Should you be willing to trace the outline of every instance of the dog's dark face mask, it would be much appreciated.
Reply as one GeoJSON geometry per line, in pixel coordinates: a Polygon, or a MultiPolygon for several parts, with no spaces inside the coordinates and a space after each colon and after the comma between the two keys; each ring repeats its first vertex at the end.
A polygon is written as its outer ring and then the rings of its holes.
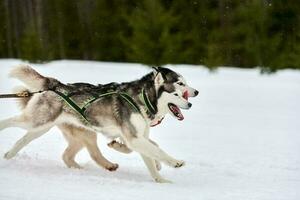
{"type": "Polygon", "coordinates": [[[158,92],[158,98],[162,98],[160,100],[165,103],[168,109],[168,112],[173,116],[179,120],[183,120],[185,118],[184,117],[180,109],[180,108],[185,109],[189,109],[192,105],[192,104],[188,102],[188,97],[186,92],[180,88],[176,88],[176,84],[180,81],[180,75],[173,71],[169,69],[165,68],[160,68],[155,70],[156,76],[157,76],[155,81],[156,85],[159,85],[158,92]]]}
{"type": "Polygon", "coordinates": [[[176,89],[177,89],[181,90],[184,96],[184,98],[188,100],[188,97],[196,97],[199,93],[199,91],[187,85],[187,84],[184,78],[179,74],[167,68],[158,68],[157,71],[161,73],[165,81],[165,83],[169,83],[174,85],[176,89]]]}

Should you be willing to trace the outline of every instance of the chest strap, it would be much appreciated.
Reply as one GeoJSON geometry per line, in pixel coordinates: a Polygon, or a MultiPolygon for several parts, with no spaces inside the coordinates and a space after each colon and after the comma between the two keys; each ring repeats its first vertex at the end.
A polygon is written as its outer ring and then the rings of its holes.
{"type": "Polygon", "coordinates": [[[144,104],[146,108],[150,113],[150,114],[154,115],[156,114],[156,110],[155,107],[154,107],[149,99],[147,94],[144,88],[143,87],[141,94],[140,93],[140,98],[144,104]]]}

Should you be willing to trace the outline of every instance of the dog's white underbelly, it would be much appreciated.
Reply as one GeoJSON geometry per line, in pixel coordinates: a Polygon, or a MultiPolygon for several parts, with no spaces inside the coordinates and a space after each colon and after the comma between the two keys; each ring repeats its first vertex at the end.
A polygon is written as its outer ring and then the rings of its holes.
{"type": "Polygon", "coordinates": [[[120,137],[122,132],[120,127],[112,123],[108,123],[108,120],[104,127],[88,126],[87,126],[84,124],[76,117],[72,115],[63,113],[56,122],[58,124],[63,123],[72,124],[76,126],[85,128],[96,132],[101,133],[105,136],[113,139],[119,137],[120,137]]]}
{"type": "Polygon", "coordinates": [[[98,127],[94,127],[92,128],[96,130],[96,131],[101,133],[105,136],[111,139],[114,139],[120,137],[122,133],[121,128],[117,126],[111,125],[103,127],[100,128],[98,127]]]}

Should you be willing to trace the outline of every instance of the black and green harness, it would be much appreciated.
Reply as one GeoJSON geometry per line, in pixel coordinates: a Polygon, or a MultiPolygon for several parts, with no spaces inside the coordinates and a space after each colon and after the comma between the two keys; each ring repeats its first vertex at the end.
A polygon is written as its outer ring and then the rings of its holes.
{"type": "MultiPolygon", "coordinates": [[[[73,94],[72,93],[68,94],[65,94],[67,93],[56,90],[50,90],[52,91],[58,95],[65,103],[77,113],[78,113],[81,118],[86,122],[89,123],[89,121],[85,113],[89,105],[90,105],[97,100],[113,95],[118,95],[127,102],[134,111],[141,113],[141,111],[138,105],[130,95],[125,92],[119,91],[110,91],[103,93],[97,94],[99,93],[91,93],[92,97],[87,99],[83,104],[84,105],[80,106],[72,99],[73,94]]],[[[156,112],[156,110],[149,99],[144,88],[143,88],[141,93],[140,94],[140,98],[149,112],[150,113],[154,115],[156,112]]]]}
{"type": "MultiPolygon", "coordinates": [[[[85,113],[89,105],[90,105],[97,100],[113,95],[118,95],[127,102],[134,111],[141,113],[141,111],[138,105],[130,95],[125,92],[116,90],[109,90],[104,92],[102,91],[96,92],[92,92],[90,93],[88,92],[84,93],[92,96],[85,101],[82,106],[79,106],[72,98],[72,96],[76,95],[76,91],[74,94],[74,92],[68,93],[67,91],[63,91],[56,89],[50,89],[47,91],[51,91],[55,93],[71,108],[88,124],[90,123],[85,113]]],[[[148,97],[148,96],[144,88],[143,88],[139,96],[140,99],[145,106],[150,115],[154,116],[156,114],[157,110],[153,105],[148,97]]],[[[2,94],[1,93],[0,98],[28,98],[34,95],[35,94],[44,92],[46,91],[40,91],[34,92],[24,91],[24,92],[13,94],[2,94]]]]}

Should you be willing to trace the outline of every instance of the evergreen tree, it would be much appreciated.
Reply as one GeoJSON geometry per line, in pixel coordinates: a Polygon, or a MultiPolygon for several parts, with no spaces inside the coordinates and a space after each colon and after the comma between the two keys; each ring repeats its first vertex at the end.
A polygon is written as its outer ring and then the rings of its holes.
{"type": "Polygon", "coordinates": [[[178,63],[199,64],[205,64],[207,60],[207,50],[208,45],[207,41],[209,33],[211,18],[211,13],[207,11],[208,1],[204,0],[178,0],[173,2],[171,9],[172,9],[172,13],[177,19],[174,24],[172,30],[178,34],[177,39],[175,42],[179,45],[179,49],[177,53],[175,61],[178,63]]]}
{"type": "Polygon", "coordinates": [[[174,38],[176,38],[176,34],[171,32],[171,26],[173,23],[173,17],[170,12],[167,11],[158,0],[145,0],[142,4],[138,5],[138,6],[130,15],[129,25],[132,30],[132,35],[126,43],[129,46],[128,57],[130,61],[139,62],[146,64],[153,65],[160,65],[165,64],[171,62],[169,58],[177,54],[177,47],[176,42],[174,38]]]}
{"type": "Polygon", "coordinates": [[[43,57],[42,55],[41,55],[43,51],[41,42],[38,36],[37,32],[32,24],[29,24],[27,28],[25,30],[21,38],[20,44],[21,48],[20,51],[22,60],[23,59],[37,62],[41,62],[43,57]]]}
{"type": "Polygon", "coordinates": [[[65,59],[89,59],[107,61],[130,62],[139,62],[151,65],[160,65],[171,63],[203,64],[211,68],[218,66],[256,67],[261,66],[263,71],[271,72],[284,68],[300,68],[300,5],[297,0],[249,0],[245,1],[231,0],[146,0],[139,1],[121,0],[45,0],[41,1],[31,0],[1,0],[0,5],[0,57],[11,57],[37,61],[42,60],[65,59]]]}
{"type": "Polygon", "coordinates": [[[269,4],[269,9],[267,25],[267,35],[269,36],[266,41],[267,44],[265,45],[268,57],[265,60],[265,65],[267,70],[274,71],[278,69],[285,68],[299,68],[300,64],[299,54],[300,46],[299,34],[300,30],[300,19],[299,14],[300,6],[297,0],[291,0],[287,1],[279,0],[269,4]]]}
{"type": "Polygon", "coordinates": [[[5,32],[6,34],[7,24],[5,22],[6,19],[5,12],[6,14],[5,7],[3,2],[4,1],[0,2],[0,27],[3,27],[0,30],[0,57],[3,57],[8,56],[7,51],[4,50],[6,50],[7,46],[6,36],[5,32]],[[4,48],[5,46],[6,48],[4,48]]]}

